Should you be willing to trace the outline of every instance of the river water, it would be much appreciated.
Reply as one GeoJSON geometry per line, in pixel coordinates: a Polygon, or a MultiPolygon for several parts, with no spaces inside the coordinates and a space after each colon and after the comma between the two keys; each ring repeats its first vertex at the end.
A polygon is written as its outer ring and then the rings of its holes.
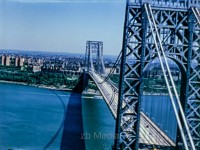
{"type": "MultiPolygon", "coordinates": [[[[65,146],[66,146],[63,137],[65,133],[69,133],[63,131],[63,127],[65,123],[63,125],[63,120],[72,120],[72,122],[68,122],[67,131],[72,131],[74,127],[77,131],[82,126],[80,122],[73,119],[77,116],[81,116],[83,124],[83,133],[78,133],[80,138],[84,136],[85,140],[85,145],[86,149],[90,150],[99,149],[111,149],[111,145],[113,144],[113,139],[109,137],[100,137],[100,134],[113,135],[115,126],[115,121],[105,103],[104,100],[100,99],[82,98],[82,114],[78,112],[74,112],[72,105],[73,105],[73,102],[79,101],[78,99],[80,94],[76,94],[72,97],[70,92],[64,92],[27,86],[3,83],[0,83],[0,150],[13,149],[26,149],[41,150],[45,148],[54,150],[61,149],[66,149],[65,146]],[[74,113],[75,117],[71,117],[74,113]],[[71,104],[69,108],[69,103],[71,104]]],[[[72,149],[84,149],[76,146],[80,144],[78,142],[71,146],[72,149]]],[[[72,134],[77,134],[75,130],[72,134]]],[[[77,102],[75,105],[79,105],[77,102]]],[[[73,143],[73,140],[70,142],[73,143]]]]}
{"type": "MultiPolygon", "coordinates": [[[[115,121],[111,113],[103,99],[87,97],[83,97],[79,94],[73,93],[39,88],[21,85],[10,84],[4,83],[0,83],[0,150],[13,149],[21,150],[26,149],[37,150],[48,149],[52,150],[67,149],[74,149],[101,150],[106,149],[110,150],[113,142],[115,127],[115,121]]],[[[169,118],[174,115],[172,110],[170,110],[170,106],[167,101],[168,98],[163,96],[159,97],[158,95],[155,102],[155,96],[145,96],[142,103],[143,111],[151,118],[161,124],[160,127],[164,129],[172,139],[175,137],[176,126],[176,122],[169,118]],[[157,112],[163,110],[161,115],[157,112]],[[162,99],[162,104],[158,101],[162,99]],[[173,132],[169,131],[173,128],[173,132]],[[171,114],[167,113],[169,110],[171,114]],[[164,123],[162,118],[164,118],[164,123]]]]}

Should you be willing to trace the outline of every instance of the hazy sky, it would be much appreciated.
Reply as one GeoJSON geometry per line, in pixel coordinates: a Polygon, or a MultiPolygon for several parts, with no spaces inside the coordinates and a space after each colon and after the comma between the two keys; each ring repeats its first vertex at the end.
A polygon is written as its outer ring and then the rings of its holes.
{"type": "Polygon", "coordinates": [[[86,41],[89,40],[99,40],[104,42],[104,54],[113,54],[117,55],[121,49],[124,22],[125,6],[125,0],[0,0],[0,49],[11,49],[34,50],[54,51],[65,52],[85,53],[86,41]]]}

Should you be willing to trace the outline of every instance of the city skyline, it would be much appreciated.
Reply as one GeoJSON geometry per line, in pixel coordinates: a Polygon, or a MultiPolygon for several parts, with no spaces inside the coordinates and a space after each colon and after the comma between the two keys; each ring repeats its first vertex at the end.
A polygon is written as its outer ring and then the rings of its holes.
{"type": "Polygon", "coordinates": [[[2,23],[0,26],[0,49],[6,49],[29,50],[37,51],[56,52],[85,53],[86,40],[103,41],[104,43],[104,54],[109,55],[118,55],[122,47],[122,41],[125,10],[125,0],[120,1],[118,0],[90,0],[77,0],[73,1],[67,0],[39,0],[35,1],[29,0],[2,0],[0,3],[0,19],[2,23]]]}

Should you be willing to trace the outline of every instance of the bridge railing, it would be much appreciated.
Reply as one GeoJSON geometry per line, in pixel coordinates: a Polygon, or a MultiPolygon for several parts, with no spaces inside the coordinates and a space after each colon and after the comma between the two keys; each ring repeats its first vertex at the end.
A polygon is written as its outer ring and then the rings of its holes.
{"type": "MultiPolygon", "coordinates": [[[[175,145],[171,139],[159,128],[142,112],[141,113],[141,121],[140,135],[139,139],[142,146],[146,144],[149,146],[150,145],[158,146],[159,148],[167,146],[168,147],[174,147],[175,145]],[[145,127],[148,126],[148,128],[145,127]]],[[[115,85],[110,79],[106,80],[106,82],[101,82],[104,81],[105,77],[100,74],[93,72],[89,72],[90,75],[97,85],[100,91],[111,111],[115,119],[116,119],[117,115],[118,95],[118,89],[115,85]]],[[[124,119],[122,119],[122,124],[126,126],[126,125],[130,125],[131,121],[132,118],[130,118],[126,120],[124,119]]],[[[130,110],[127,110],[126,113],[131,113],[130,110]]],[[[130,138],[132,137],[127,137],[128,140],[132,139],[130,138]]],[[[123,108],[126,109],[128,108],[123,108]]]]}
{"type": "MultiPolygon", "coordinates": [[[[117,85],[109,78],[105,81],[108,82],[116,92],[117,90],[118,92],[118,88],[116,87],[117,85]]],[[[105,75],[99,74],[98,72],[94,71],[94,73],[98,74],[100,76],[105,80],[106,77],[107,79],[107,76],[105,75]]]]}
{"type": "Polygon", "coordinates": [[[151,6],[161,8],[159,7],[166,8],[187,9],[191,7],[195,7],[200,8],[200,0],[130,0],[130,4],[135,5],[143,5],[145,3],[149,3],[151,6]]]}

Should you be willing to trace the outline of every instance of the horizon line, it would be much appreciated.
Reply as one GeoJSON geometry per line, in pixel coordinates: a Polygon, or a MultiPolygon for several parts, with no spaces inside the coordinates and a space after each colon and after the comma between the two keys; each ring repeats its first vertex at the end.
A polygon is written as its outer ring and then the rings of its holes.
{"type": "MultiPolygon", "coordinates": [[[[77,54],[84,55],[86,54],[84,53],[77,52],[73,52],[59,51],[50,51],[46,50],[48,51],[40,50],[31,50],[17,49],[1,49],[0,47],[0,51],[22,51],[26,52],[24,51],[32,52],[36,52],[51,53],[66,53],[71,54],[75,54],[79,55],[77,54]]],[[[116,55],[108,54],[104,54],[104,56],[118,56],[116,55]]]]}

